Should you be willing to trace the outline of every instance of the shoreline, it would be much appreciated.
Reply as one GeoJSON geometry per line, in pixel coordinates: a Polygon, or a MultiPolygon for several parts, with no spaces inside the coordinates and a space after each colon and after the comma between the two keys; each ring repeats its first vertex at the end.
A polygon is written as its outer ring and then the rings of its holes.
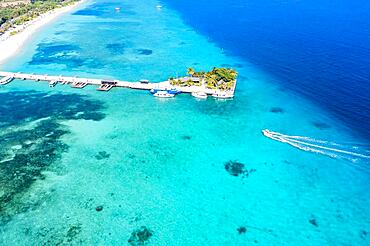
{"type": "Polygon", "coordinates": [[[58,17],[72,10],[81,4],[84,0],[75,3],[67,6],[55,9],[43,14],[35,19],[28,22],[18,27],[19,33],[12,35],[9,34],[15,30],[9,30],[4,34],[0,37],[0,65],[3,65],[8,59],[17,54],[29,38],[37,31],[42,27],[54,20],[58,17]],[[2,41],[1,39],[5,37],[2,41]]]}

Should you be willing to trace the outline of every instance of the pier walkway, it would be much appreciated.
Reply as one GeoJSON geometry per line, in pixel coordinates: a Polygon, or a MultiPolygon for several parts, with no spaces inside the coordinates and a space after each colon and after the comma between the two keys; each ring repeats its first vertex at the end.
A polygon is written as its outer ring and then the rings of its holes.
{"type": "MultiPolygon", "coordinates": [[[[88,78],[84,78],[65,76],[61,76],[33,74],[8,72],[0,71],[0,77],[4,77],[0,81],[0,85],[8,83],[14,79],[27,80],[51,82],[57,82],[61,84],[70,84],[74,88],[82,88],[88,85],[98,86],[97,90],[102,91],[108,91],[114,87],[120,87],[141,90],[148,90],[155,89],[164,90],[175,89],[182,92],[187,93],[197,92],[202,91],[209,94],[221,93],[221,91],[216,89],[209,89],[204,86],[190,86],[186,87],[182,86],[174,86],[169,83],[169,81],[157,82],[153,83],[143,80],[146,82],[132,82],[117,80],[111,80],[88,78]]],[[[222,93],[226,93],[232,95],[234,94],[235,86],[233,91],[223,92],[222,93]]]]}

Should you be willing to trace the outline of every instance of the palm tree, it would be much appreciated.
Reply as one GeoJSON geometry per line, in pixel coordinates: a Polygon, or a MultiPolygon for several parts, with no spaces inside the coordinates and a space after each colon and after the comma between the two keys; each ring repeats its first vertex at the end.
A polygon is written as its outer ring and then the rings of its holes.
{"type": "Polygon", "coordinates": [[[192,76],[196,73],[194,69],[190,67],[189,67],[187,71],[187,75],[188,74],[192,76]]]}

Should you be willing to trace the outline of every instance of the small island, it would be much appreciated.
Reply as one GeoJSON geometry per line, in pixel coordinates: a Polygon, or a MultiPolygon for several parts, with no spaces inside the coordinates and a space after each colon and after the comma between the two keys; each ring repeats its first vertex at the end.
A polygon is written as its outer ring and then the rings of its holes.
{"type": "Polygon", "coordinates": [[[204,88],[229,92],[233,92],[235,88],[237,75],[238,74],[235,69],[229,68],[218,68],[214,67],[211,71],[207,72],[201,71],[196,71],[192,68],[188,68],[187,74],[191,76],[187,77],[179,78],[178,79],[174,78],[169,78],[170,84],[174,86],[186,87],[195,86],[200,86],[198,87],[204,86],[204,88]]]}

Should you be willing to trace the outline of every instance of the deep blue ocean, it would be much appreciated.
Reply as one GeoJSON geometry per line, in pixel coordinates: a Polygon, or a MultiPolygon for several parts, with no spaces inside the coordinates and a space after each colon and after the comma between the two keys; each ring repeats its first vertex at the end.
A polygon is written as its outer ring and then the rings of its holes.
{"type": "Polygon", "coordinates": [[[242,57],[275,77],[282,87],[299,93],[325,109],[357,132],[362,137],[370,140],[370,2],[361,0],[357,1],[340,0],[336,1],[317,0],[313,1],[303,0],[253,0],[249,1],[239,0],[230,1],[220,0],[211,1],[203,0],[175,1],[164,1],[180,13],[185,21],[201,33],[225,49],[225,53],[242,57]]]}

